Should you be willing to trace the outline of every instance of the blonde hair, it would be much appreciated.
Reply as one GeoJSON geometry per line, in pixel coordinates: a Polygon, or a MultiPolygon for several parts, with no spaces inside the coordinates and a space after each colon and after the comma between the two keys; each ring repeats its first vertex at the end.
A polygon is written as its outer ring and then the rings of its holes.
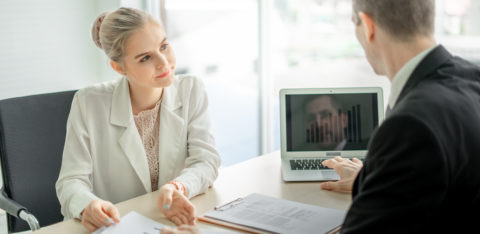
{"type": "Polygon", "coordinates": [[[143,11],[131,8],[122,7],[112,12],[105,12],[99,15],[94,22],[92,28],[92,38],[97,47],[103,50],[108,57],[113,61],[120,63],[122,63],[122,59],[125,54],[125,49],[126,43],[132,34],[143,27],[149,22],[154,22],[158,23],[151,15],[143,11]]]}

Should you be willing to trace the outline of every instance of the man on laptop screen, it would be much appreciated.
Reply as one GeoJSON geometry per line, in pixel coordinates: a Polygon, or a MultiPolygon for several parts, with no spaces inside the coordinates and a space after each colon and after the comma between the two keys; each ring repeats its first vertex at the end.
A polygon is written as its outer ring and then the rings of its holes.
{"type": "Polygon", "coordinates": [[[289,89],[281,90],[281,103],[282,145],[282,165],[283,177],[285,181],[335,180],[339,177],[334,171],[321,165],[321,161],[338,156],[363,159],[366,154],[367,145],[372,131],[378,126],[379,120],[383,117],[381,109],[383,105],[379,105],[381,94],[381,88],[359,88],[355,89],[289,89]]]}
{"type": "Polygon", "coordinates": [[[290,114],[291,119],[287,119],[287,133],[290,139],[287,142],[287,151],[330,151],[353,150],[365,150],[372,131],[378,124],[378,111],[376,101],[376,94],[334,94],[330,95],[326,94],[312,95],[287,95],[287,115],[290,114]],[[351,104],[347,108],[344,103],[351,104]]]}

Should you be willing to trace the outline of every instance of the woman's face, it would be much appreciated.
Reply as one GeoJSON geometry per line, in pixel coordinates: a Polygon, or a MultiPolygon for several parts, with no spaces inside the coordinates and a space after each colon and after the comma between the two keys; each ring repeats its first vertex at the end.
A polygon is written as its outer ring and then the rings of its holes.
{"type": "Polygon", "coordinates": [[[162,88],[171,85],[174,79],[174,74],[176,61],[174,53],[168,42],[163,28],[154,22],[151,22],[146,24],[143,28],[133,33],[126,43],[126,53],[124,57],[124,70],[132,87],[145,88],[162,88]]]}

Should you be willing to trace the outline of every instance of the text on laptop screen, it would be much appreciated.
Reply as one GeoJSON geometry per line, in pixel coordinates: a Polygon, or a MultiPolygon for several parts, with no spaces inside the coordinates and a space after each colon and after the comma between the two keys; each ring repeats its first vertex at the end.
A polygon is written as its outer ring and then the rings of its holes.
{"type": "Polygon", "coordinates": [[[378,102],[376,93],[357,93],[353,94],[288,94],[285,96],[286,124],[286,134],[287,151],[328,151],[351,150],[366,150],[368,142],[374,128],[378,126],[378,102]]]}

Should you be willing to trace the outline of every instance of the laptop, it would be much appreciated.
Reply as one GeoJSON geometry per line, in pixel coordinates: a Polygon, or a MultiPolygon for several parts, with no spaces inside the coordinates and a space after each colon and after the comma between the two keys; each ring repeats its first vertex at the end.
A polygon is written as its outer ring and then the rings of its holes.
{"type": "Polygon", "coordinates": [[[367,146],[373,131],[384,118],[383,93],[381,87],[364,87],[360,88],[329,88],[307,89],[280,89],[281,156],[282,162],[282,176],[284,181],[317,181],[338,180],[339,176],[334,170],[323,166],[322,161],[339,156],[346,158],[357,158],[363,161],[367,153],[367,146]]]}

